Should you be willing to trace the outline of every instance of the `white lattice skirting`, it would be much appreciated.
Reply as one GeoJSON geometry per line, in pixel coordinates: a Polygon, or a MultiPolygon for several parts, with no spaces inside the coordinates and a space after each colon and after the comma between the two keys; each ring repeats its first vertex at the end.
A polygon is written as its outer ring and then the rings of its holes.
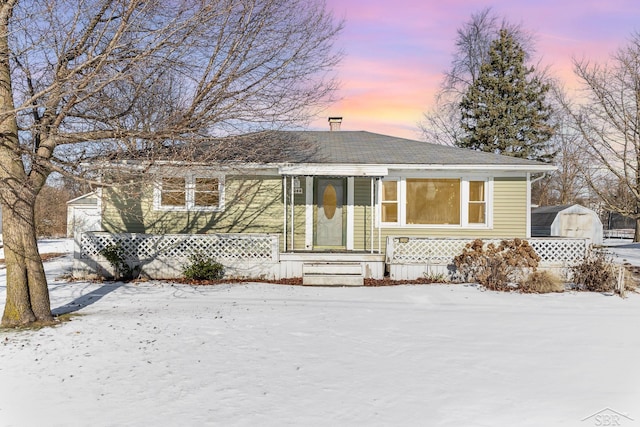
{"type": "Polygon", "coordinates": [[[278,235],[255,234],[201,234],[197,235],[181,234],[155,235],[126,233],[116,234],[101,232],[86,232],[77,237],[74,267],[74,276],[79,277],[113,275],[112,268],[100,253],[105,248],[111,245],[118,245],[124,258],[130,266],[140,266],[143,275],[155,278],[173,278],[182,277],[183,268],[188,265],[190,256],[197,254],[203,254],[211,257],[225,266],[225,272],[228,277],[245,277],[269,279],[278,278],[279,240],[278,235]]]}
{"type": "MultiPolygon", "coordinates": [[[[453,258],[461,253],[465,245],[473,240],[469,239],[457,238],[425,238],[387,237],[387,245],[386,262],[389,268],[391,280],[408,280],[426,275],[447,274],[449,268],[453,263],[453,258]]],[[[566,270],[572,265],[584,259],[586,252],[589,248],[588,239],[566,238],[531,238],[526,239],[540,257],[540,267],[559,270],[561,276],[566,276],[566,270]]],[[[483,243],[487,244],[492,243],[498,244],[502,239],[483,239],[483,243]]]]}
{"type": "MultiPolygon", "coordinates": [[[[194,235],[182,234],[160,235],[134,234],[114,234],[102,232],[88,232],[77,236],[74,265],[74,277],[113,276],[113,269],[100,253],[105,247],[118,244],[129,266],[139,266],[143,276],[168,279],[182,277],[184,268],[193,254],[206,254],[225,266],[226,277],[260,279],[276,279],[299,276],[305,257],[313,254],[298,253],[296,259],[280,260],[279,247],[279,236],[263,234],[204,234],[194,235]]],[[[387,237],[386,266],[393,280],[411,280],[433,274],[447,274],[455,256],[461,253],[464,247],[472,239],[452,238],[425,238],[387,237]]],[[[583,259],[589,247],[586,239],[556,238],[533,238],[528,241],[541,258],[541,267],[560,270],[561,275],[565,275],[567,268],[583,259]]],[[[380,259],[380,273],[367,274],[366,277],[381,278],[384,265],[380,259]]],[[[483,240],[487,244],[501,240],[483,240]]]]}

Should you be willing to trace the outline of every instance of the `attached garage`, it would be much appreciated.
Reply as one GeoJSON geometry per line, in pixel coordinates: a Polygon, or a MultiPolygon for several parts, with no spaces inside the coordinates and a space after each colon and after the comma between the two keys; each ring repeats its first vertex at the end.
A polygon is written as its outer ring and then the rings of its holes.
{"type": "Polygon", "coordinates": [[[596,212],[580,205],[575,204],[573,205],[551,206],[532,208],[531,215],[531,237],[569,237],[586,238],[590,239],[592,244],[603,244],[603,225],[596,212]]]}

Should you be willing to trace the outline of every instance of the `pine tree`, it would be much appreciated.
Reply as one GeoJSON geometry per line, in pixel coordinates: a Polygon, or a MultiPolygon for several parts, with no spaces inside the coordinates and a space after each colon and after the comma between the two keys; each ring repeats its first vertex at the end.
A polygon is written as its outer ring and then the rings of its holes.
{"type": "Polygon", "coordinates": [[[534,67],[526,67],[525,62],[525,51],[506,29],[501,29],[498,39],[491,43],[488,62],[482,65],[478,79],[471,85],[460,103],[461,113],[461,125],[465,134],[457,144],[461,147],[548,162],[554,157],[548,146],[555,128],[549,123],[552,111],[551,107],[544,99],[551,86],[542,82],[540,77],[536,76],[534,67]]]}

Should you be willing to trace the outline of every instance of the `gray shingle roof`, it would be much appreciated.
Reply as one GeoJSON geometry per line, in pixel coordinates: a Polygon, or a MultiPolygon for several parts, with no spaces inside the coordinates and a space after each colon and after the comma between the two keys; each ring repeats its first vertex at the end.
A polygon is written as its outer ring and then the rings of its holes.
{"type": "Polygon", "coordinates": [[[314,152],[305,161],[309,163],[348,164],[413,165],[417,164],[434,165],[475,165],[528,166],[542,166],[546,164],[529,160],[459,148],[361,131],[307,131],[296,133],[299,138],[312,144],[315,148],[314,152]]]}
{"type": "MultiPolygon", "coordinates": [[[[202,143],[168,146],[156,152],[142,152],[137,158],[144,159],[187,161],[203,163],[254,163],[266,165],[278,164],[301,165],[315,164],[322,165],[357,165],[392,166],[397,165],[454,166],[514,168],[523,171],[539,171],[555,169],[551,165],[544,163],[513,157],[436,144],[362,131],[268,131],[210,140],[202,143]]],[[[123,159],[127,159],[130,153],[123,153],[123,159]]]]}

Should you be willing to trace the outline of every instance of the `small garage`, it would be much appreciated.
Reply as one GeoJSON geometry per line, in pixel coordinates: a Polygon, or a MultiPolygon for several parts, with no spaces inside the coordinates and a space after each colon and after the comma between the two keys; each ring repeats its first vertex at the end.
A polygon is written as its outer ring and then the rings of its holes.
{"type": "Polygon", "coordinates": [[[603,225],[596,212],[592,210],[577,204],[572,205],[552,206],[548,206],[532,208],[531,213],[531,237],[566,237],[589,238],[592,244],[603,244],[603,225]]]}
{"type": "Polygon", "coordinates": [[[67,237],[74,237],[75,233],[87,231],[101,231],[101,218],[97,195],[94,191],[71,200],[67,202],[67,237]]]}

